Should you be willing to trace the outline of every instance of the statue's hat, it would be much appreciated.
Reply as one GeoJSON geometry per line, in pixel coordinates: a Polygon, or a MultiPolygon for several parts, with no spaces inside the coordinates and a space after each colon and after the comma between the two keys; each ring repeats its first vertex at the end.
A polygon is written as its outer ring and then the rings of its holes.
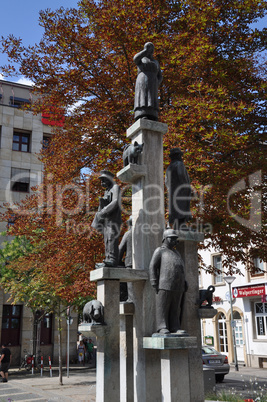
{"type": "Polygon", "coordinates": [[[113,182],[114,174],[109,171],[105,170],[101,170],[103,171],[100,171],[100,177],[99,175],[100,180],[101,178],[105,178],[112,182],[113,182]]]}
{"type": "Polygon", "coordinates": [[[173,229],[166,229],[163,234],[163,238],[165,239],[169,237],[174,237],[178,238],[179,236],[177,232],[178,231],[176,231],[173,229]]]}
{"type": "Polygon", "coordinates": [[[170,157],[174,155],[181,155],[182,157],[183,153],[180,148],[176,147],[177,148],[172,148],[170,151],[170,157]]]}

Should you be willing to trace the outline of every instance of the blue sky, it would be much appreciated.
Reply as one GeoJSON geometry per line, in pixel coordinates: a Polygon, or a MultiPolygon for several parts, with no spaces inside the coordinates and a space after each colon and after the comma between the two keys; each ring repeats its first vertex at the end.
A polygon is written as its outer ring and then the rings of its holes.
{"type": "MultiPolygon", "coordinates": [[[[33,45],[41,39],[43,32],[43,28],[39,26],[38,20],[39,18],[39,11],[47,9],[55,10],[63,6],[65,8],[77,8],[78,0],[16,0],[6,1],[2,0],[0,7],[1,18],[0,31],[0,36],[5,37],[12,33],[16,37],[22,38],[24,45],[33,45]]],[[[6,64],[7,60],[6,56],[0,53],[0,65],[6,64]]],[[[18,81],[18,78],[6,78],[9,80],[14,81],[18,81]]]]}
{"type": "MultiPolygon", "coordinates": [[[[77,7],[78,0],[19,0],[5,1],[3,0],[0,9],[1,14],[0,35],[5,37],[12,33],[16,37],[21,37],[24,45],[32,45],[39,42],[43,32],[43,28],[40,27],[38,23],[39,15],[39,11],[49,8],[55,10],[61,7],[68,8],[77,7]]],[[[267,26],[267,17],[266,17],[256,25],[261,29],[267,26]]],[[[6,56],[0,53],[0,65],[6,64],[7,60],[6,56]]],[[[9,78],[7,80],[18,81],[18,78],[9,78]]],[[[23,82],[21,78],[19,82],[23,82]]]]}

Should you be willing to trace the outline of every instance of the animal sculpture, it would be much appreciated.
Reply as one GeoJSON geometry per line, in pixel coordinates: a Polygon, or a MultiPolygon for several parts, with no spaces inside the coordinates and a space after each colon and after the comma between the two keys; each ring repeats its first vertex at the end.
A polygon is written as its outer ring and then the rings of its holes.
{"type": "Polygon", "coordinates": [[[212,306],[212,302],[213,294],[215,290],[215,287],[211,285],[211,286],[208,287],[208,289],[203,289],[199,290],[199,307],[209,308],[213,308],[212,306]],[[202,305],[206,300],[207,302],[207,304],[202,306],[202,305]]]}
{"type": "Polygon", "coordinates": [[[130,164],[130,163],[134,164],[138,164],[139,160],[139,155],[142,153],[144,144],[138,144],[138,142],[136,141],[132,144],[127,145],[123,152],[123,163],[124,167],[130,164]]]}
{"type": "Polygon", "coordinates": [[[84,308],[83,309],[83,321],[87,323],[98,324],[103,324],[104,322],[104,308],[101,302],[97,300],[92,300],[85,304],[84,308]]]}

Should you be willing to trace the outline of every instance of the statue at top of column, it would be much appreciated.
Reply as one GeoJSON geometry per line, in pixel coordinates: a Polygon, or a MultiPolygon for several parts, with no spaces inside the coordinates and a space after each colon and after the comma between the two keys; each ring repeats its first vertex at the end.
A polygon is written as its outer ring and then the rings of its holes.
{"type": "Polygon", "coordinates": [[[91,226],[104,235],[105,251],[105,258],[103,262],[96,264],[96,268],[105,267],[115,267],[118,265],[119,243],[119,238],[121,222],[121,202],[120,189],[113,179],[114,175],[110,171],[102,170],[100,176],[101,184],[105,189],[104,196],[99,199],[99,207],[91,226]]]}
{"type": "Polygon", "coordinates": [[[186,222],[192,219],[190,208],[190,204],[192,193],[189,176],[182,159],[183,154],[179,147],[171,149],[169,154],[171,161],[166,171],[165,183],[168,190],[169,218],[169,224],[174,230],[182,229],[186,229],[186,222]]]}
{"type": "Polygon", "coordinates": [[[159,103],[158,100],[158,88],[162,80],[162,75],[158,61],[153,58],[154,46],[150,41],[144,45],[144,49],[138,53],[134,57],[134,61],[138,68],[135,90],[135,100],[134,104],[135,120],[142,118],[144,118],[156,121],[158,120],[159,103]]]}

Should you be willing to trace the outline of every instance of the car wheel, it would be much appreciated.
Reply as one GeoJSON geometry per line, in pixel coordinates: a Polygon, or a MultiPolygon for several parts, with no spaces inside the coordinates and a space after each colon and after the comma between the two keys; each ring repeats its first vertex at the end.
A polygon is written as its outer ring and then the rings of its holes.
{"type": "Polygon", "coordinates": [[[223,374],[219,374],[217,375],[216,376],[216,382],[223,382],[224,378],[225,375],[223,374]]]}

